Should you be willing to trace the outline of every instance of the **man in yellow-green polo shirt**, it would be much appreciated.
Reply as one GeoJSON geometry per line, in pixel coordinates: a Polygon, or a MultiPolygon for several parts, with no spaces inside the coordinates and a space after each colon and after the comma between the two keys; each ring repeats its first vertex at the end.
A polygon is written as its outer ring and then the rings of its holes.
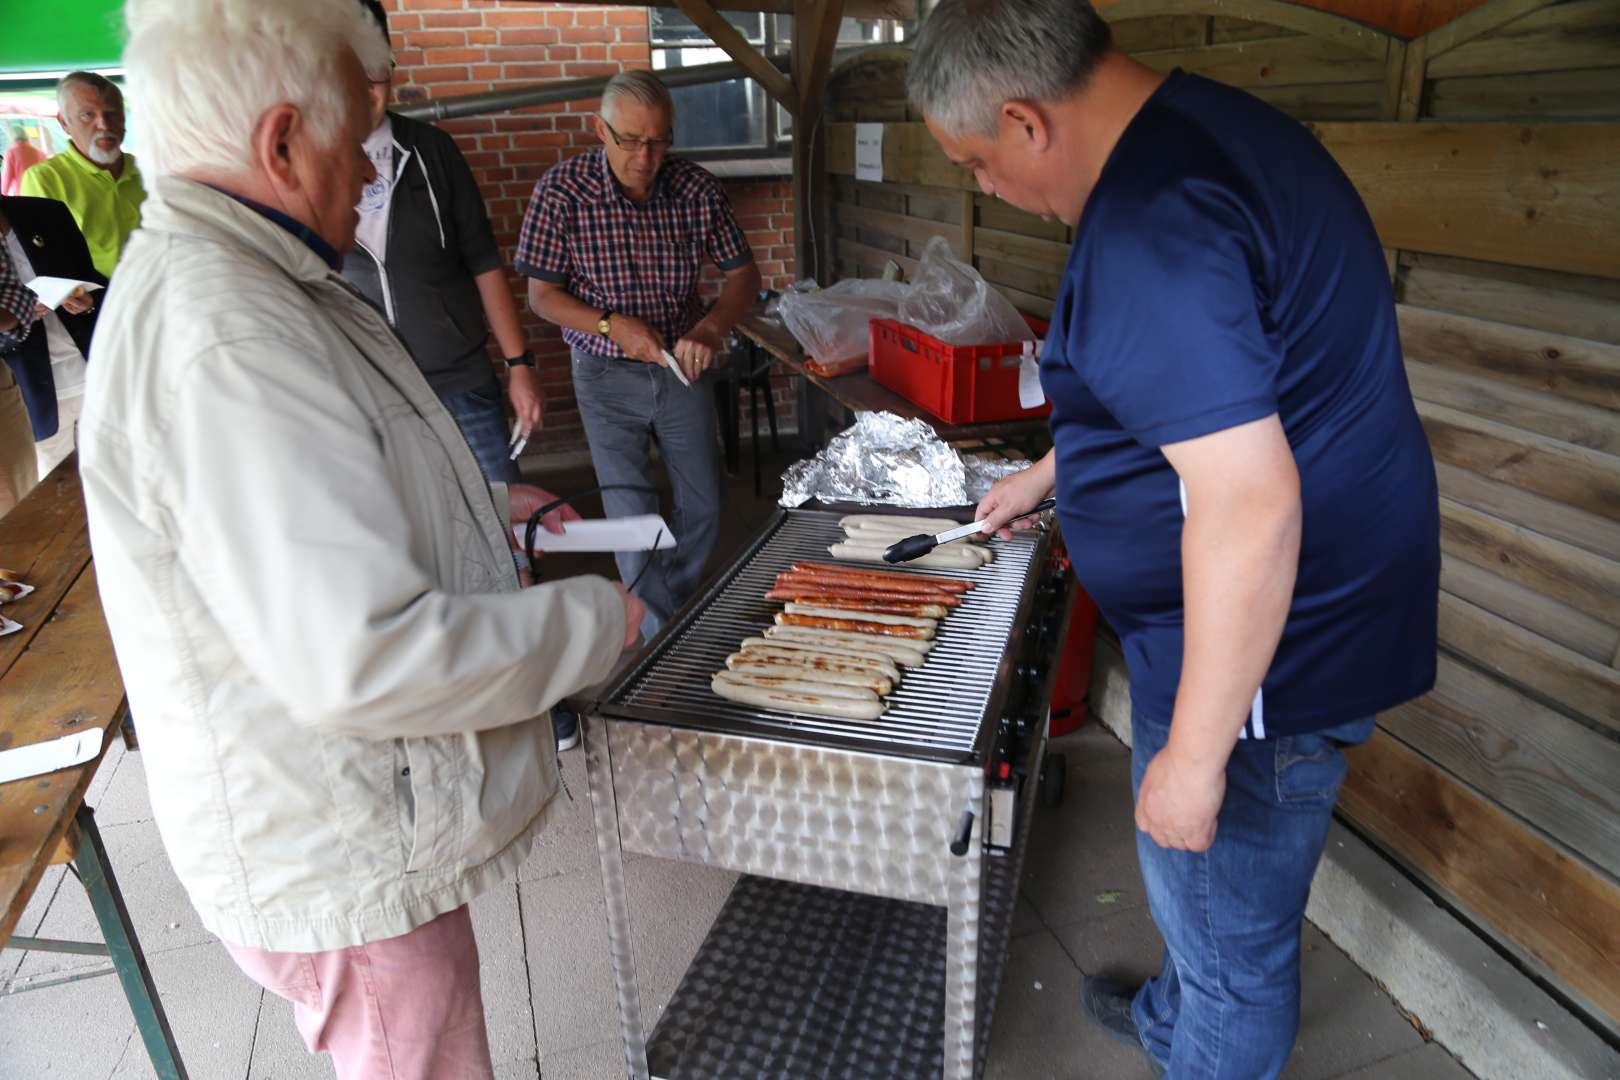
{"type": "Polygon", "coordinates": [[[90,72],[77,71],[64,76],[57,87],[58,120],[72,141],[66,150],[30,167],[22,176],[21,195],[56,199],[68,205],[88,244],[97,270],[110,278],[126,240],[139,223],[139,208],[146,195],[134,157],[122,151],[125,128],[122,92],[106,78],[90,72]]]}

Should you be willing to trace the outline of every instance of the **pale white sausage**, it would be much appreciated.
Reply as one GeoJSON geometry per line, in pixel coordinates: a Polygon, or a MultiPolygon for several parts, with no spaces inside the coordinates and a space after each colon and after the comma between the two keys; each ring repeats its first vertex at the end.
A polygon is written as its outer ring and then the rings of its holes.
{"type": "Polygon", "coordinates": [[[716,673],[711,682],[711,688],[719,696],[747,705],[796,713],[837,718],[869,720],[879,719],[884,710],[884,704],[873,694],[868,701],[763,688],[731,680],[721,673],[716,673]]]}

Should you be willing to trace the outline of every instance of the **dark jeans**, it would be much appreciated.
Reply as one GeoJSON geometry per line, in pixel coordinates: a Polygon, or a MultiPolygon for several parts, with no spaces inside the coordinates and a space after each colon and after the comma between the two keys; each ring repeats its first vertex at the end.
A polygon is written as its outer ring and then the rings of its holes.
{"type": "MultiPolygon", "coordinates": [[[[1140,988],[1132,1013],[1144,1045],[1174,1080],[1259,1080],[1278,1076],[1294,1044],[1300,1013],[1300,934],[1310,884],[1321,855],[1346,763],[1341,749],[1364,742],[1374,730],[1372,717],[1313,733],[1238,742],[1226,770],[1227,787],[1212,847],[1201,853],[1164,849],[1139,830],[1136,841],[1151,912],[1166,945],[1161,973],[1140,988]]],[[[1168,740],[1169,726],[1137,714],[1133,716],[1133,795],[1139,788],[1146,766],[1168,740]]]]}
{"type": "MultiPolygon", "coordinates": [[[[610,359],[572,350],[572,374],[576,398],[599,484],[651,484],[650,447],[655,438],[673,489],[673,516],[668,520],[677,546],[672,550],[617,553],[616,560],[621,578],[628,585],[647,567],[634,592],[647,606],[642,635],[649,639],[694,592],[717,539],[721,497],[714,397],[706,378],[687,388],[666,368],[628,360],[610,359]]],[[[617,490],[602,493],[605,512],[609,518],[660,512],[657,493],[617,490]]]]}
{"type": "Polygon", "coordinates": [[[458,394],[444,395],[441,399],[468,443],[488,483],[511,483],[520,481],[520,475],[515,463],[508,459],[510,433],[500,383],[492,377],[486,385],[458,394]]]}

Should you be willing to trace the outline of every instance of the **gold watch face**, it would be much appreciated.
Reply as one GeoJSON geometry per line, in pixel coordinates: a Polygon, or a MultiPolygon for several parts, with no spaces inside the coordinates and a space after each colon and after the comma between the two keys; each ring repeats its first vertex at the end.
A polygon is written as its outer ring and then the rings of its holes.
{"type": "Polygon", "coordinates": [[[610,335],[610,317],[604,317],[598,321],[598,331],[600,335],[606,337],[610,335]]]}

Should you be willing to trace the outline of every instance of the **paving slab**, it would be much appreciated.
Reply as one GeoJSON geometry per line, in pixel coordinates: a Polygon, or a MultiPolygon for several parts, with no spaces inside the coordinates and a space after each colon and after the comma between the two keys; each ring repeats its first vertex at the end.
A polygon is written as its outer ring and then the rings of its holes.
{"type": "Polygon", "coordinates": [[[1052,750],[1067,755],[1065,797],[1058,807],[1040,807],[1035,815],[1026,860],[1023,895],[1030,900],[1047,927],[1059,927],[1091,917],[1147,903],[1135,852],[1135,832],[1129,772],[1129,751],[1099,727],[1090,724],[1081,731],[1052,741],[1052,750]]]}
{"type": "Polygon", "coordinates": [[[622,1043],[615,1038],[548,1054],[543,1058],[541,1068],[544,1080],[613,1080],[626,1074],[622,1043]]]}
{"type": "Polygon", "coordinates": [[[1470,1080],[1473,1075],[1439,1045],[1432,1042],[1338,1076],[1333,1080],[1470,1080]]]}
{"type": "Polygon", "coordinates": [[[86,802],[94,811],[100,829],[152,820],[152,814],[147,788],[147,776],[143,757],[140,753],[125,751],[120,738],[104,761],[87,793],[86,802]]]}
{"type": "Polygon", "coordinates": [[[480,957],[480,980],[492,1061],[535,1061],[536,1046],[517,889],[516,883],[511,883],[480,896],[469,906],[480,957]]]}
{"type": "Polygon", "coordinates": [[[606,914],[600,875],[594,868],[519,884],[521,907],[537,1044],[543,1065],[553,1054],[618,1038],[619,1026],[613,991],[606,930],[606,914]]]}
{"type": "Polygon", "coordinates": [[[35,1080],[47,1077],[77,1080],[106,1080],[118,1065],[135,1026],[117,979],[111,975],[60,986],[0,997],[0,1076],[8,1080],[35,1080]]]}
{"type": "Polygon", "coordinates": [[[1016,938],[1012,944],[993,1023],[985,1080],[1073,1080],[1077,1077],[1105,1077],[1109,1080],[1150,1080],[1151,1074],[1145,1056],[1115,1042],[1085,1022],[1078,1012],[1076,994],[1080,974],[1055,936],[1046,930],[1016,938]]]}
{"type": "Polygon", "coordinates": [[[520,868],[518,878],[522,882],[536,881],[588,869],[596,870],[599,864],[582,748],[559,754],[562,777],[567,790],[557,793],[559,802],[553,818],[537,838],[531,854],[520,868]]]}
{"type": "MultiPolygon", "coordinates": [[[[109,860],[133,922],[140,945],[149,959],[168,951],[215,941],[202,925],[170,865],[155,826],[149,820],[130,824],[104,827],[101,832],[109,860]]],[[[72,878],[63,881],[35,935],[63,940],[98,942],[103,938],[84,889],[72,878]]],[[[16,973],[19,978],[52,972],[78,970],[106,963],[103,957],[30,951],[16,973]]]]}
{"type": "Polygon", "coordinates": [[[328,1054],[310,1054],[304,1045],[295,1025],[292,1004],[266,991],[262,994],[251,1058],[246,1075],[249,1080],[334,1080],[335,1072],[328,1054]]]}
{"type": "MultiPolygon", "coordinates": [[[[256,1030],[259,1001],[264,992],[243,976],[221,944],[213,943],[170,951],[149,961],[157,989],[187,1072],[192,1078],[239,1077],[247,1071],[256,1030]]],[[[131,1034],[111,1080],[155,1080],[156,1075],[131,1019],[128,1024],[131,1034]]]]}
{"type": "Polygon", "coordinates": [[[1161,965],[1163,950],[1162,939],[1146,907],[1128,907],[1057,928],[1053,931],[1081,972],[1090,975],[1108,975],[1129,984],[1136,984],[1157,973],[1161,965]]]}

